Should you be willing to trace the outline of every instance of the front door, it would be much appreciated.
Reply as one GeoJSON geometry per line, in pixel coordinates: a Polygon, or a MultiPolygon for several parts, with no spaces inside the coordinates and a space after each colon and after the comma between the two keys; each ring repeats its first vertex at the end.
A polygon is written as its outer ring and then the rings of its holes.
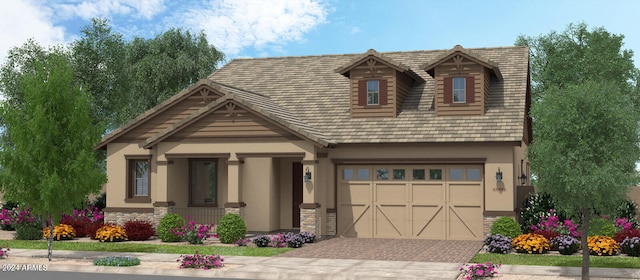
{"type": "Polygon", "coordinates": [[[292,194],[293,194],[292,201],[292,228],[300,228],[300,205],[303,201],[303,167],[302,163],[298,162],[293,162],[292,173],[292,187],[293,185],[292,194]]]}

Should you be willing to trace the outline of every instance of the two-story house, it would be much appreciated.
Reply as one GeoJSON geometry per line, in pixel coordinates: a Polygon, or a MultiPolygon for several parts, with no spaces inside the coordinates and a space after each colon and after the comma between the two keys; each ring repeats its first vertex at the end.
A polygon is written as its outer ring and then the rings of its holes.
{"type": "Polygon", "coordinates": [[[361,54],[235,59],[215,72],[106,136],[96,149],[106,149],[108,175],[106,221],[122,223],[129,219],[142,218],[156,222],[167,212],[185,211],[193,217],[229,212],[243,215],[249,231],[270,231],[295,228],[323,235],[368,237],[480,240],[495,217],[503,215],[515,216],[518,186],[527,185],[529,174],[526,150],[531,138],[529,66],[528,48],[520,47],[466,49],[456,46],[448,50],[379,53],[373,49],[361,54]]]}

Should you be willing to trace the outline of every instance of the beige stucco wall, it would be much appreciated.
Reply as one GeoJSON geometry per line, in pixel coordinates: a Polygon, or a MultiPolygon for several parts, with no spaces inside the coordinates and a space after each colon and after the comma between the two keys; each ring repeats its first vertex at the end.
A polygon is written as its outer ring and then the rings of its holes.
{"type": "MultiPolygon", "coordinates": [[[[152,207],[150,203],[125,203],[124,201],[126,197],[126,162],[125,155],[147,155],[152,154],[153,150],[147,150],[139,148],[137,144],[115,143],[109,143],[107,146],[107,176],[108,181],[106,185],[108,192],[106,199],[107,203],[107,207],[147,208],[152,207]]],[[[154,169],[152,166],[151,182],[152,186],[156,179],[157,181],[157,177],[154,173],[154,169]]],[[[152,197],[156,192],[152,188],[151,193],[152,197]]]]}
{"type": "Polygon", "coordinates": [[[277,161],[270,158],[244,158],[243,169],[252,171],[250,173],[244,172],[242,180],[242,195],[243,199],[246,204],[245,213],[245,219],[249,231],[269,231],[279,229],[279,198],[277,191],[279,179],[277,177],[279,166],[277,161]]]}

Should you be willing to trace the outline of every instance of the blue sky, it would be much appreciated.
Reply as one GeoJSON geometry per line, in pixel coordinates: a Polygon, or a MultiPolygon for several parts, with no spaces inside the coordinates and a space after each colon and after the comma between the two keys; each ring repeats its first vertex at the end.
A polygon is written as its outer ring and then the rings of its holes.
{"type": "Polygon", "coordinates": [[[466,47],[512,46],[518,35],[538,36],[554,30],[563,31],[569,23],[585,22],[591,27],[605,27],[609,32],[625,35],[625,48],[636,52],[636,66],[640,66],[640,33],[637,29],[640,25],[640,1],[561,1],[518,1],[496,0],[472,1],[388,0],[357,0],[349,1],[327,0],[201,0],[187,1],[165,0],[97,0],[87,1],[65,0],[1,0],[0,5],[0,31],[3,37],[0,41],[0,63],[4,62],[9,48],[23,44],[30,37],[44,45],[65,44],[78,37],[80,28],[90,23],[91,17],[109,18],[114,29],[129,38],[136,36],[150,38],[172,27],[206,32],[210,42],[226,54],[228,60],[239,57],[293,56],[345,53],[361,53],[371,48],[384,52],[433,49],[447,49],[459,44],[466,47]]]}

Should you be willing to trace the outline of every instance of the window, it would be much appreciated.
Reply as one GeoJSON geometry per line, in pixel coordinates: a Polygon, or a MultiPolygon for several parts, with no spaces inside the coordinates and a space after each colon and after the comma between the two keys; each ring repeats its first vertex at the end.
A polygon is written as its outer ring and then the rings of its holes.
{"type": "Polygon", "coordinates": [[[469,181],[477,181],[481,180],[481,173],[479,168],[467,168],[466,170],[467,176],[466,180],[469,181]]]}
{"type": "Polygon", "coordinates": [[[406,175],[405,174],[405,169],[393,169],[393,179],[396,180],[405,180],[406,175]]]}
{"type": "Polygon", "coordinates": [[[379,105],[379,81],[377,80],[367,80],[367,105],[379,105]]]}
{"type": "Polygon", "coordinates": [[[133,203],[147,203],[151,202],[150,193],[150,164],[151,156],[126,156],[127,164],[127,196],[124,202],[133,203]]]}
{"type": "Polygon", "coordinates": [[[354,176],[353,169],[344,169],[342,179],[345,180],[353,180],[354,176]]]}
{"type": "Polygon", "coordinates": [[[461,168],[450,168],[449,171],[449,180],[463,180],[463,169],[461,168]]]}
{"type": "Polygon", "coordinates": [[[466,101],[466,89],[465,85],[466,79],[465,77],[454,77],[453,80],[453,88],[452,92],[453,96],[453,102],[456,103],[465,103],[466,101]]]}
{"type": "Polygon", "coordinates": [[[211,206],[215,207],[217,206],[218,166],[217,159],[190,159],[190,188],[189,193],[190,197],[189,202],[190,206],[211,206]]]}
{"type": "Polygon", "coordinates": [[[432,180],[442,180],[442,169],[430,169],[429,172],[429,179],[432,180]]]}
{"type": "Polygon", "coordinates": [[[425,180],[425,169],[413,169],[413,179],[416,180],[425,180]]]}
{"type": "Polygon", "coordinates": [[[357,180],[370,180],[370,169],[359,169],[361,168],[357,169],[357,180]]]}
{"type": "Polygon", "coordinates": [[[379,180],[388,180],[389,178],[389,169],[383,168],[381,169],[377,169],[376,174],[376,179],[379,180]]]}

